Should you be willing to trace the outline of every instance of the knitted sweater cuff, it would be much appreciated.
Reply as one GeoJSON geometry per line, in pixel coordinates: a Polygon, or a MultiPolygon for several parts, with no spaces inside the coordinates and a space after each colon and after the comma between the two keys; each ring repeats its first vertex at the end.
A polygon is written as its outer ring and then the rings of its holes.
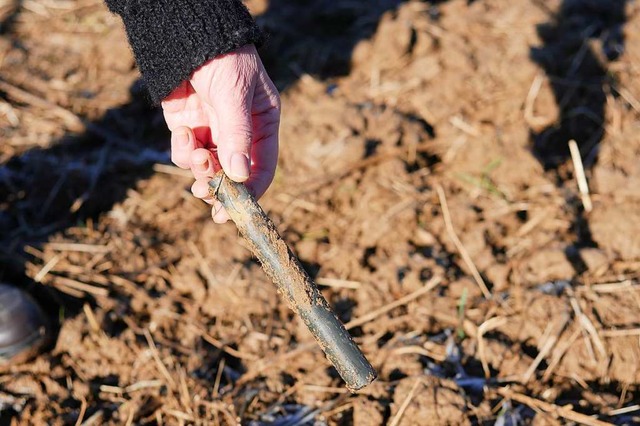
{"type": "Polygon", "coordinates": [[[260,44],[263,40],[263,35],[246,8],[240,0],[106,0],[109,9],[122,17],[137,63],[154,103],[158,103],[171,93],[180,83],[190,78],[193,71],[214,57],[233,51],[247,44],[260,44]]]}

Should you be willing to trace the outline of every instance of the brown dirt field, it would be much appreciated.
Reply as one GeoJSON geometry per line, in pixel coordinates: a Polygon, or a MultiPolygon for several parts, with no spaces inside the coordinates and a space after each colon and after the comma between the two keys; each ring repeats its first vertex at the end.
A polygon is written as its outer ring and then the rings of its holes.
{"type": "Polygon", "coordinates": [[[147,105],[121,25],[98,0],[38,1],[0,1],[0,279],[26,285],[57,324],[55,338],[44,352],[27,363],[0,368],[0,424],[244,424],[249,425],[640,424],[640,138],[640,10],[636,2],[616,0],[330,1],[295,2],[255,0],[248,5],[272,37],[261,53],[282,94],[281,160],[274,185],[260,202],[379,373],[376,383],[351,396],[300,320],[287,307],[232,225],[213,225],[208,208],[189,194],[190,176],[169,164],[168,137],[160,111],[147,105]],[[589,212],[582,200],[567,145],[574,138],[581,153],[593,207],[589,212]],[[362,323],[349,323],[379,309],[380,314],[362,323]],[[388,311],[383,308],[405,296],[406,303],[388,311]]]}

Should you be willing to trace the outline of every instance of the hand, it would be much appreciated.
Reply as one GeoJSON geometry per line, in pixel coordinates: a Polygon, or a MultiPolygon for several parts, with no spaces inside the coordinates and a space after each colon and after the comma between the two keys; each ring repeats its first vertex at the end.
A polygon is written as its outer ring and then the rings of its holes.
{"type": "Polygon", "coordinates": [[[171,132],[171,160],[179,167],[186,169],[190,168],[196,180],[191,189],[193,195],[213,205],[212,214],[215,223],[224,223],[230,218],[220,203],[212,198],[209,192],[208,180],[222,167],[231,180],[245,183],[252,194],[258,198],[263,195],[273,180],[278,158],[278,133],[280,118],[280,99],[277,90],[267,74],[254,46],[250,45],[210,60],[195,71],[190,80],[184,82],[169,95],[162,103],[165,119],[171,132]]]}

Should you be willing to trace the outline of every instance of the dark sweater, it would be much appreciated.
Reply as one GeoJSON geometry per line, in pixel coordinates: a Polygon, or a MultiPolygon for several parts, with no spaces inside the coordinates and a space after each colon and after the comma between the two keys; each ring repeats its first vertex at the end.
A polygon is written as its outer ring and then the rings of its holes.
{"type": "Polygon", "coordinates": [[[240,0],[106,0],[109,9],[122,17],[138,65],[153,101],[158,103],[183,81],[188,79],[194,70],[210,59],[251,43],[260,44],[263,35],[240,0]]]}

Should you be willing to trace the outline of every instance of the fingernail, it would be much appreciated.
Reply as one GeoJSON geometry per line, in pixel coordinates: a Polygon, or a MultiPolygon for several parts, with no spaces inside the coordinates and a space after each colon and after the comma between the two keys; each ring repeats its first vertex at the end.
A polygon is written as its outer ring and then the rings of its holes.
{"type": "Polygon", "coordinates": [[[189,133],[185,131],[180,131],[176,132],[176,142],[178,146],[185,147],[189,144],[190,140],[189,139],[189,133]]]}
{"type": "Polygon", "coordinates": [[[234,153],[231,158],[230,167],[230,173],[231,177],[237,179],[246,180],[249,176],[249,160],[245,154],[239,153],[234,153]]]}

